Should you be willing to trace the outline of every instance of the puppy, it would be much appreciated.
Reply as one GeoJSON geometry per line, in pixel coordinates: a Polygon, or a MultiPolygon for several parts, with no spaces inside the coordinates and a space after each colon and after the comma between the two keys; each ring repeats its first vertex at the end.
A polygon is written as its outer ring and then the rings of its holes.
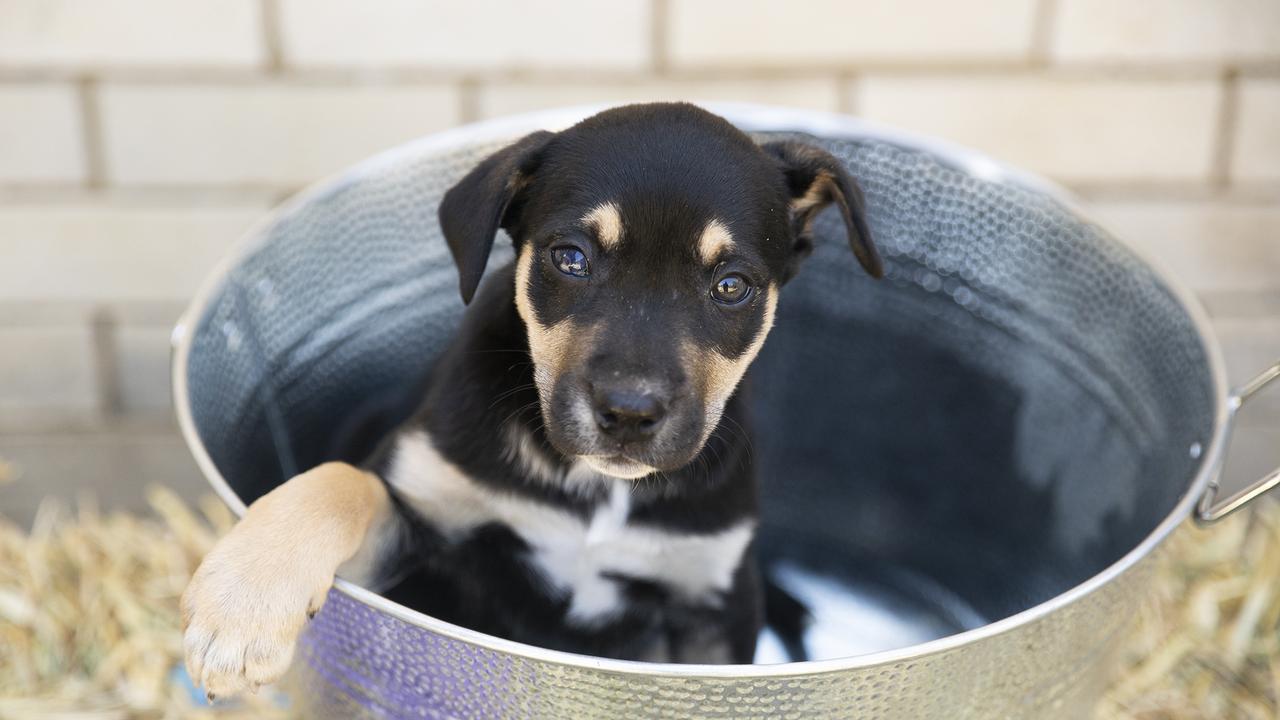
{"type": "Polygon", "coordinates": [[[759,144],[721,118],[688,104],[650,104],[610,109],[559,133],[536,132],[485,159],[444,196],[438,213],[468,307],[456,338],[433,366],[420,410],[388,437],[362,467],[330,462],[298,475],[253,503],[240,523],[203,560],[182,598],[186,657],[191,676],[213,696],[230,695],[275,680],[287,670],[301,626],[321,607],[336,573],[367,586],[386,588],[389,597],[439,618],[501,637],[556,649],[624,659],[683,662],[751,663],[762,618],[760,581],[752,551],[758,497],[739,383],[772,327],[779,292],[812,248],[810,226],[823,207],[837,207],[856,258],[873,277],[883,272],[865,220],[862,194],[839,161],[817,148],[791,141],[759,144]],[[499,228],[511,235],[517,259],[480,283],[499,228]]]}

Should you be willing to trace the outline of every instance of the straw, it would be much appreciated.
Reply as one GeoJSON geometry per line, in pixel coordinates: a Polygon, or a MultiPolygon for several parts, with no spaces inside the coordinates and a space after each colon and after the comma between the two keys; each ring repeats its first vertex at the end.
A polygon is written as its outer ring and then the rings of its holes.
{"type": "MultiPolygon", "coordinates": [[[[112,720],[204,718],[278,718],[288,716],[267,694],[248,698],[240,706],[207,708],[181,672],[181,645],[177,600],[198,560],[235,519],[215,497],[202,498],[195,509],[171,491],[154,487],[147,495],[152,510],[146,517],[99,513],[91,499],[80,499],[74,512],[53,501],[42,503],[28,532],[0,517],[0,720],[112,720]]],[[[1205,531],[1187,525],[1172,536],[1160,560],[1149,601],[1141,609],[1097,716],[1104,720],[1223,720],[1277,718],[1280,683],[1280,635],[1280,505],[1260,502],[1257,508],[1234,516],[1205,531]]]]}
{"type": "Polygon", "coordinates": [[[1272,720],[1280,716],[1280,521],[1280,504],[1264,500],[1206,530],[1187,524],[1175,533],[1160,557],[1151,599],[1144,605],[1122,653],[1115,680],[1100,705],[1098,715],[1101,719],[1272,720]]]}
{"type": "Polygon", "coordinates": [[[233,522],[230,513],[212,498],[202,501],[199,514],[169,489],[156,487],[148,492],[152,512],[145,519],[118,513],[102,516],[90,499],[80,500],[74,513],[49,498],[39,506],[30,530],[24,532],[0,515],[0,720],[108,720],[206,718],[278,718],[288,716],[268,695],[249,698],[233,706],[210,709],[184,678],[177,600],[199,559],[233,522]]]}

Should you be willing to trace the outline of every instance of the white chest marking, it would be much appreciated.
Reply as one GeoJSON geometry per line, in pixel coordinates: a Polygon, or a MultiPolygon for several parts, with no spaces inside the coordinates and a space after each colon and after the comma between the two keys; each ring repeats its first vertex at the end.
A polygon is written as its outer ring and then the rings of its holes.
{"type": "Polygon", "coordinates": [[[616,574],[657,582],[686,600],[715,603],[719,592],[727,591],[755,527],[749,519],[714,533],[693,534],[628,523],[631,490],[625,481],[610,480],[610,497],[586,520],[560,508],[508,493],[495,492],[476,483],[439,455],[424,432],[416,431],[399,436],[387,480],[420,513],[450,539],[461,539],[478,526],[499,521],[517,533],[532,549],[532,560],[555,591],[571,595],[569,618],[584,625],[603,620],[622,609],[618,583],[603,575],[616,574]]]}

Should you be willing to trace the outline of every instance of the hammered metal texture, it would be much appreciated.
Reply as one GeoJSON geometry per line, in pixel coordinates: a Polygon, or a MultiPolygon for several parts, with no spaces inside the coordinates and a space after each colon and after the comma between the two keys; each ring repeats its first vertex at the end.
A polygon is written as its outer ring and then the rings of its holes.
{"type": "MultiPolygon", "coordinates": [[[[989,622],[1026,610],[1074,587],[1120,559],[1170,514],[1198,468],[1186,449],[1212,435],[1214,396],[1203,345],[1185,309],[1141,260],[1051,197],[1030,188],[974,176],[945,157],[872,137],[807,138],[844,160],[865,189],[872,228],[887,265],[887,283],[861,277],[833,213],[819,218],[815,255],[783,295],[776,328],[751,374],[760,390],[754,404],[765,498],[762,545],[766,558],[800,558],[836,572],[853,572],[865,557],[927,575],[964,598],[989,622]],[[805,431],[819,416],[828,435],[805,431]]],[[[200,440],[223,475],[246,503],[300,470],[333,456],[349,424],[387,397],[412,397],[414,384],[449,338],[463,308],[435,215],[441,194],[500,141],[446,148],[415,144],[358,168],[282,211],[225,277],[194,328],[187,371],[192,416],[200,440]]],[[[621,718],[1024,718],[1085,717],[1105,678],[1106,660],[1145,587],[1149,558],[1090,595],[1002,634],[906,660],[818,673],[803,665],[758,668],[746,679],[629,674],[487,649],[388,615],[337,590],[304,636],[294,679],[306,717],[621,718]]],[[[491,263],[511,258],[504,241],[491,263]]]]}
{"type": "Polygon", "coordinates": [[[305,718],[667,718],[775,719],[856,718],[871,720],[962,720],[1087,718],[1105,683],[1110,656],[1128,623],[1149,577],[1152,561],[1147,559],[1095,593],[1016,630],[949,651],[900,662],[822,673],[772,676],[764,665],[754,678],[667,677],[618,674],[532,660],[490,650],[413,628],[335,590],[307,633],[292,681],[293,696],[305,718]]]}

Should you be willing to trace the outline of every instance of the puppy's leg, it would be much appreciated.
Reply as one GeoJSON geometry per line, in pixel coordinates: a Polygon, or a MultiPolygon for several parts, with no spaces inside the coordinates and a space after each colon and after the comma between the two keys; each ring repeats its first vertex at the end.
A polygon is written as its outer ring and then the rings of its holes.
{"type": "Polygon", "coordinates": [[[374,572],[395,532],[395,514],[384,485],[378,477],[343,463],[327,463],[293,478],[252,504],[240,522],[207,554],[182,596],[185,656],[190,675],[211,697],[233,695],[276,680],[287,670],[293,655],[295,642],[305,621],[319,610],[340,566],[345,576],[361,582],[374,572]]]}

